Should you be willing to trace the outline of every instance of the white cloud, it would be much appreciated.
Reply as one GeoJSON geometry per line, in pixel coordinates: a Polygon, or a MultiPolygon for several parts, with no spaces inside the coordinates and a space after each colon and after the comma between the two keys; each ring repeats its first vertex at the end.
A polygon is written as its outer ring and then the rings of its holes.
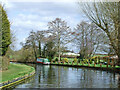
{"type": "Polygon", "coordinates": [[[76,0],[9,0],[9,2],[74,2],[78,0],[76,0]]]}
{"type": "Polygon", "coordinates": [[[8,8],[6,9],[13,7],[13,3],[12,5],[8,0],[0,0],[0,3],[4,6],[6,7],[4,8],[8,8]]]}
{"type": "Polygon", "coordinates": [[[53,21],[54,19],[58,17],[67,22],[68,26],[72,27],[72,28],[76,26],[80,21],[81,20],[81,16],[80,15],[78,11],[77,13],[77,7],[76,3],[69,3],[69,5],[65,2],[66,3],[60,2],[62,3],[52,2],[41,2],[37,3],[33,2],[34,3],[27,2],[29,3],[23,2],[18,2],[20,3],[16,2],[18,3],[14,2],[10,2],[13,4],[13,7],[8,8],[8,16],[10,20],[11,23],[12,21],[11,29],[16,31],[17,33],[16,38],[17,36],[18,41],[17,46],[19,49],[20,47],[19,43],[26,40],[24,39],[27,38],[29,34],[30,31],[33,30],[35,31],[40,30],[44,30],[48,29],[47,25],[49,21],[53,21]]]}

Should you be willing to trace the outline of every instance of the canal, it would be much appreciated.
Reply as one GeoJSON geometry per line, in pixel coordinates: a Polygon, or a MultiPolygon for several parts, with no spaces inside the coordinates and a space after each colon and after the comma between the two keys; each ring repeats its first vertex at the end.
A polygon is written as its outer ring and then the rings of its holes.
{"type": "Polygon", "coordinates": [[[18,88],[120,88],[120,75],[117,73],[112,73],[104,71],[94,70],[86,68],[78,68],[70,67],[60,66],[40,65],[36,65],[34,64],[35,69],[36,67],[36,72],[35,76],[34,76],[29,80],[28,80],[24,83],[17,86],[15,87],[18,88]]]}

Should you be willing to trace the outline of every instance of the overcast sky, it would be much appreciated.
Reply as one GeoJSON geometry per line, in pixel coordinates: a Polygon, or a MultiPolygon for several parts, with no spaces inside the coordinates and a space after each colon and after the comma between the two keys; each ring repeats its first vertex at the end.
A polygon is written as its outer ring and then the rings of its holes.
{"type": "Polygon", "coordinates": [[[4,5],[8,15],[8,17],[11,23],[11,31],[12,29],[15,33],[17,41],[16,44],[16,48],[17,50],[21,48],[20,43],[20,42],[24,42],[26,37],[28,37],[30,31],[33,30],[35,31],[40,30],[47,30],[48,27],[47,26],[48,22],[54,20],[56,18],[61,18],[61,19],[66,21],[71,28],[72,29],[79,23],[83,20],[85,20],[85,19],[79,9],[79,4],[78,6],[77,2],[73,2],[76,0],[67,0],[63,2],[62,0],[61,2],[49,1],[49,2],[45,0],[45,2],[36,0],[34,0],[31,2],[24,0],[24,2],[22,1],[15,2],[15,0],[5,0],[4,3],[4,5]]]}

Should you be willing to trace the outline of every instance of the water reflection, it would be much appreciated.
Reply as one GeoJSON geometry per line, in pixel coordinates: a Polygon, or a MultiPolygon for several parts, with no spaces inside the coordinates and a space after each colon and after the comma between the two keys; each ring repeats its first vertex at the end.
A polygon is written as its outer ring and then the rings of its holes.
{"type": "Polygon", "coordinates": [[[36,65],[33,67],[36,67],[36,75],[30,80],[23,84],[17,86],[16,88],[120,88],[120,75],[116,73],[110,73],[105,71],[101,71],[95,70],[84,68],[77,68],[71,67],[57,66],[41,65],[36,65]]]}

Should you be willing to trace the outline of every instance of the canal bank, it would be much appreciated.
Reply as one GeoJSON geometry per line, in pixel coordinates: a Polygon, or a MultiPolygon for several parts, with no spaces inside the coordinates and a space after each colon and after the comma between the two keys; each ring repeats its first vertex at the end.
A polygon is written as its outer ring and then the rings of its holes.
{"type": "Polygon", "coordinates": [[[85,64],[69,64],[65,63],[67,64],[61,64],[63,63],[60,64],[56,63],[58,64],[54,63],[51,63],[51,65],[61,66],[72,67],[80,68],[84,67],[85,68],[89,68],[97,70],[110,71],[108,72],[120,73],[120,68],[112,67],[105,65],[102,67],[102,65],[98,66],[99,65],[96,65],[92,64],[94,65],[88,64],[83,65],[85,64]]]}
{"type": "Polygon", "coordinates": [[[22,64],[16,64],[10,63],[9,68],[8,66],[8,70],[4,71],[1,73],[2,77],[2,80],[0,82],[0,88],[5,88],[14,86],[21,83],[25,80],[31,77],[35,74],[35,70],[34,67],[29,66],[22,64]]]}

